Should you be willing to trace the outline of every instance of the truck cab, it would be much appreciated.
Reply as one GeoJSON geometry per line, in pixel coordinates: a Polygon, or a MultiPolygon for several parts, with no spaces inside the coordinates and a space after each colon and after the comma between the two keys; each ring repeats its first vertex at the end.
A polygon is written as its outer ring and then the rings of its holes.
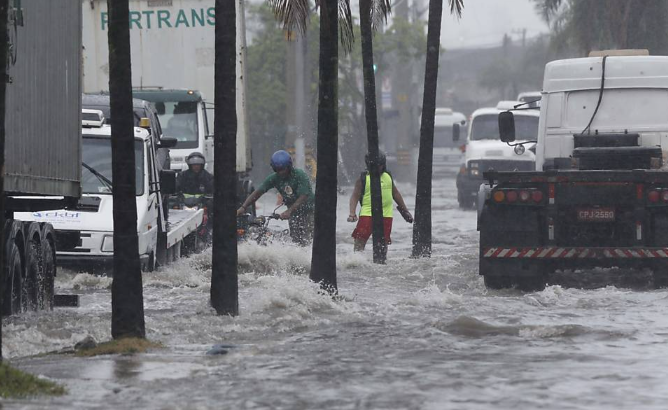
{"type": "MultiPolygon", "coordinates": [[[[483,173],[489,170],[504,171],[526,171],[533,170],[535,166],[535,155],[531,149],[517,150],[507,144],[501,140],[498,124],[498,114],[523,103],[512,101],[501,101],[495,108],[482,108],[477,110],[472,114],[467,137],[464,161],[457,176],[458,201],[461,208],[471,208],[476,201],[480,185],[483,183],[483,173]]],[[[539,120],[539,113],[536,109],[516,111],[515,124],[518,142],[536,141],[538,132],[539,120]]]]}
{"type": "Polygon", "coordinates": [[[213,137],[210,132],[205,104],[199,91],[193,90],[167,90],[161,89],[149,90],[144,89],[132,91],[134,98],[149,101],[154,104],[165,137],[175,138],[177,142],[170,152],[171,160],[171,169],[178,171],[186,170],[188,167],[185,161],[189,154],[196,151],[202,153],[206,160],[206,170],[212,173],[214,160],[213,149],[213,137]]]}
{"type": "MultiPolygon", "coordinates": [[[[81,180],[82,196],[75,209],[46,211],[22,214],[23,219],[52,223],[58,238],[67,238],[68,246],[58,247],[58,263],[63,266],[100,268],[107,269],[112,266],[114,249],[113,242],[113,183],[111,151],[111,127],[106,125],[102,110],[83,109],[82,114],[82,176],[81,180]]],[[[161,188],[174,185],[174,172],[169,170],[159,171],[157,151],[164,144],[171,145],[170,140],[164,138],[161,142],[151,133],[140,127],[134,127],[134,144],[138,242],[141,265],[144,271],[152,271],[160,259],[161,264],[168,259],[174,259],[174,254],[180,255],[180,241],[201,224],[203,211],[171,211],[168,223],[163,213],[163,193],[170,194],[161,188]],[[165,257],[170,252],[170,258],[165,257]]]]}
{"type": "Polygon", "coordinates": [[[454,125],[456,124],[460,132],[465,133],[467,125],[466,117],[463,113],[454,111],[450,108],[441,107],[435,109],[434,130],[434,142],[433,165],[435,174],[440,173],[452,174],[456,173],[464,155],[464,144],[458,139],[453,138],[454,125]]]}

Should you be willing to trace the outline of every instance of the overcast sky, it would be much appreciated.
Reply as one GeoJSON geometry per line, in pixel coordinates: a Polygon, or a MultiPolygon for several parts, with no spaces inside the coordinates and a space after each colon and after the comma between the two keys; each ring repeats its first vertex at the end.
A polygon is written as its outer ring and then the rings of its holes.
{"type": "MultiPolygon", "coordinates": [[[[521,39],[523,29],[527,30],[527,38],[534,37],[540,33],[548,31],[548,27],[536,12],[534,2],[530,0],[464,0],[465,7],[461,19],[451,16],[448,9],[444,12],[442,24],[441,45],[447,49],[500,45],[505,32],[514,39],[521,39]]],[[[428,0],[422,0],[424,4],[428,4],[428,0]]],[[[426,20],[428,12],[423,16],[426,20]]]]}

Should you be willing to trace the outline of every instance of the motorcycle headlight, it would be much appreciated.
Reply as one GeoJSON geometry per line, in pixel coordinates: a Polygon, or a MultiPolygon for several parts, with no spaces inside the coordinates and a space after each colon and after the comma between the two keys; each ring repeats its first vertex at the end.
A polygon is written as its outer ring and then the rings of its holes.
{"type": "Polygon", "coordinates": [[[113,236],[106,236],[103,238],[102,247],[102,252],[112,252],[114,251],[113,242],[113,236]]]}

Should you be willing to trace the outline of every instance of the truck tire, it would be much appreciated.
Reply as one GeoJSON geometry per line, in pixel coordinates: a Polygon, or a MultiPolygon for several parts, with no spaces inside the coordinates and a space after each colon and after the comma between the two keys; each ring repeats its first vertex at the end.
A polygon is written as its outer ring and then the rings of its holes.
{"type": "Polygon", "coordinates": [[[42,254],[41,256],[42,250],[38,241],[31,239],[26,242],[26,250],[25,273],[22,289],[23,289],[23,301],[27,308],[27,310],[36,311],[38,307],[38,303],[39,287],[38,282],[40,277],[43,276],[41,262],[42,254]]]}
{"type": "Polygon", "coordinates": [[[53,310],[55,293],[54,288],[54,283],[56,272],[56,262],[55,249],[51,238],[45,237],[42,243],[42,274],[38,279],[38,310],[53,310]]]}
{"type": "Polygon", "coordinates": [[[468,196],[460,190],[458,190],[457,199],[458,199],[459,207],[463,209],[469,209],[473,207],[474,202],[474,198],[469,195],[468,196]]]}
{"type": "Polygon", "coordinates": [[[486,288],[496,290],[504,289],[508,289],[512,287],[512,282],[509,276],[503,275],[483,275],[484,283],[486,288]]]}
{"type": "Polygon", "coordinates": [[[668,286],[668,264],[664,262],[660,261],[655,261],[651,267],[652,271],[653,284],[656,289],[667,288],[668,286]]]}
{"type": "Polygon", "coordinates": [[[23,267],[19,248],[14,241],[9,241],[6,247],[6,266],[5,270],[6,274],[5,293],[3,299],[2,313],[6,316],[20,313],[25,310],[25,305],[23,301],[22,282],[22,276],[23,267]]]}

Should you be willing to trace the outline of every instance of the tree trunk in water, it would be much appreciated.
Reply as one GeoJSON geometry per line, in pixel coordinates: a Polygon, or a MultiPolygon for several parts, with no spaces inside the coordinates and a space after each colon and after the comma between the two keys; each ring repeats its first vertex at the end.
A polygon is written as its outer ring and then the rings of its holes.
{"type": "MultiPolygon", "coordinates": [[[[7,71],[7,64],[0,64],[0,270],[0,306],[3,306],[3,301],[5,289],[5,228],[4,186],[5,143],[6,132],[5,127],[7,71]]],[[[8,6],[9,0],[0,0],[0,55],[6,56],[8,51],[7,18],[8,20],[8,6]]],[[[2,315],[0,312],[0,362],[2,362],[2,315]]]]}
{"type": "Polygon", "coordinates": [[[321,17],[320,22],[319,91],[317,143],[317,157],[318,171],[316,177],[314,237],[312,251],[312,259],[310,279],[321,284],[322,288],[333,294],[337,292],[336,247],[337,172],[338,134],[338,13],[337,0],[324,0],[320,6],[321,17]]]}
{"type": "Polygon", "coordinates": [[[236,230],[237,183],[236,170],[236,139],[237,129],[236,96],[236,2],[242,0],[216,0],[215,47],[215,86],[214,155],[214,212],[212,262],[212,274],[210,296],[211,305],[219,315],[238,315],[238,279],[237,264],[238,260],[236,230]]]}
{"type": "Polygon", "coordinates": [[[432,248],[431,213],[434,128],[439,57],[442,10],[442,0],[430,0],[429,7],[426,62],[422,117],[421,122],[416,194],[415,223],[413,229],[413,257],[430,257],[432,248]]]}
{"type": "Polygon", "coordinates": [[[373,69],[373,53],[371,15],[371,0],[360,0],[360,19],[364,88],[369,162],[372,215],[373,251],[373,257],[374,263],[384,264],[386,260],[387,246],[384,235],[383,214],[380,177],[378,168],[379,158],[379,142],[376,103],[375,76],[373,69]]]}
{"type": "Polygon", "coordinates": [[[109,54],[109,81],[112,137],[111,142],[112,153],[114,246],[112,294],[112,337],[116,339],[126,337],[145,337],[145,330],[141,268],[138,250],[135,165],[134,116],[132,102],[131,62],[129,23],[129,0],[108,0],[109,19],[108,32],[109,54]]]}

